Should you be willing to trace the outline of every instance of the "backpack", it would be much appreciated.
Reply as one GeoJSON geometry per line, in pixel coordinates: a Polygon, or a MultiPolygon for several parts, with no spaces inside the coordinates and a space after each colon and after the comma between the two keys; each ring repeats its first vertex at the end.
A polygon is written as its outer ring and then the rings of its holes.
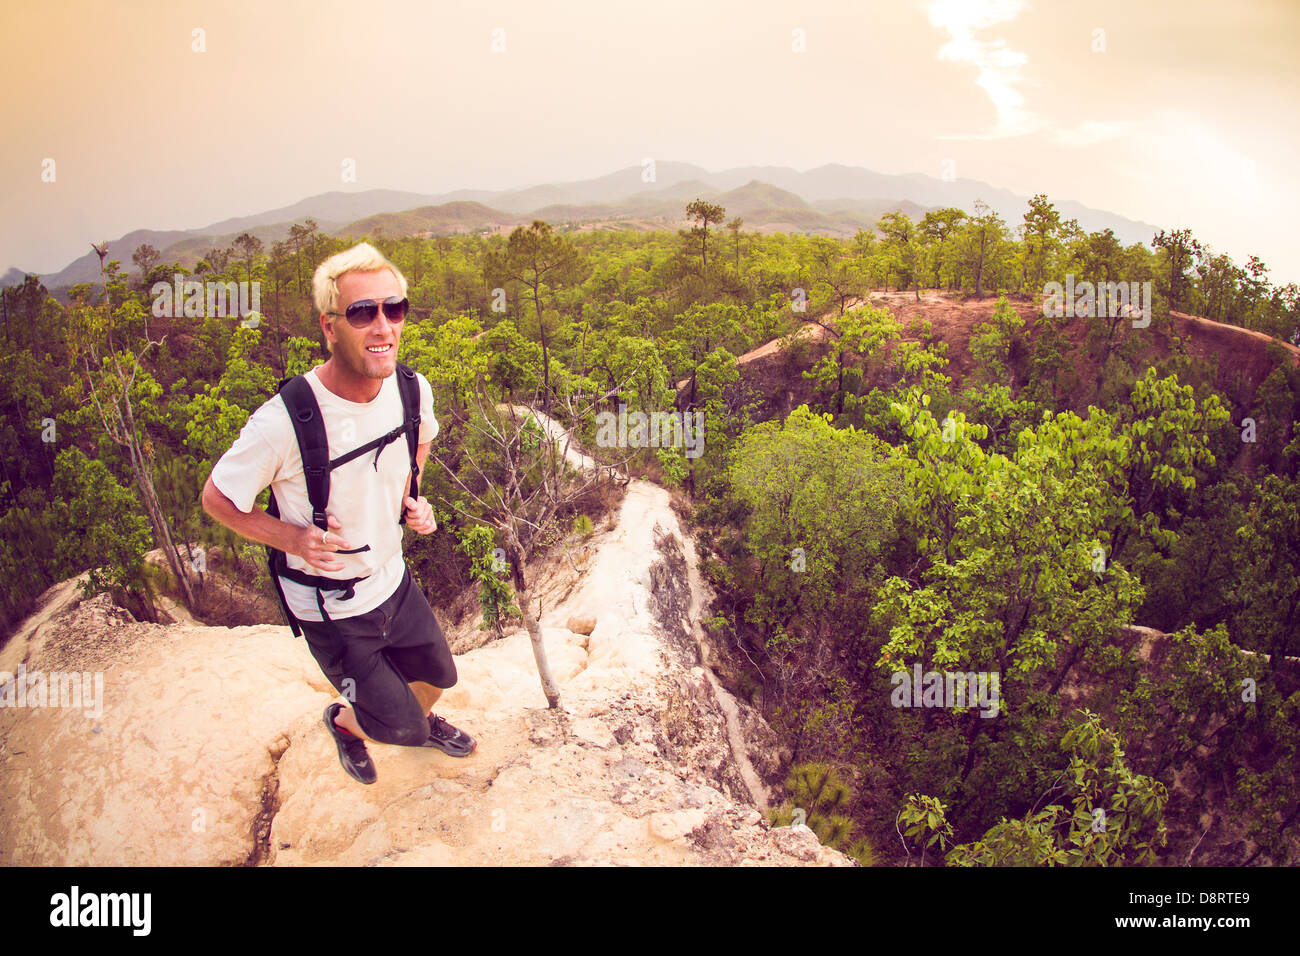
{"type": "MultiPolygon", "coordinates": [[[[303,374],[282,380],[277,390],[286,405],[298,442],[314,525],[324,531],[328,530],[326,511],[330,495],[330,471],[374,449],[376,470],[379,455],[387,445],[405,433],[410,457],[410,498],[419,496],[417,449],[420,421],[420,394],[415,372],[399,361],[396,365],[397,383],[404,411],[404,421],[389,432],[335,459],[329,459],[327,438],[322,416],[311,387],[303,374]]],[[[287,622],[295,636],[301,636],[302,631],[285,598],[280,577],[316,589],[317,603],[324,622],[330,620],[324,609],[323,591],[343,591],[342,600],[350,600],[354,595],[354,586],[365,577],[342,579],[312,574],[286,566],[286,553],[267,545],[268,569],[287,622]]],[[[267,514],[279,518],[278,504],[272,489],[267,514]]],[[[370,550],[365,546],[335,553],[348,554],[370,550]]],[[[397,523],[404,524],[406,507],[397,523]]]]}

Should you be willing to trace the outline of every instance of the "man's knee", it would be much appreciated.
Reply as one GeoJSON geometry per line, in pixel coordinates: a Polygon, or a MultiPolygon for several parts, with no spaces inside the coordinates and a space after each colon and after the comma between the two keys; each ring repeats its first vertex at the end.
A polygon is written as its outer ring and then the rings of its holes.
{"type": "Polygon", "coordinates": [[[390,743],[401,746],[422,746],[428,739],[430,735],[430,730],[427,718],[422,714],[419,722],[404,724],[394,732],[394,739],[390,740],[390,743]]]}
{"type": "Polygon", "coordinates": [[[370,738],[381,743],[403,746],[422,746],[429,736],[430,730],[427,717],[423,712],[418,715],[413,714],[405,715],[400,721],[376,727],[372,730],[364,725],[363,729],[370,738]]]}

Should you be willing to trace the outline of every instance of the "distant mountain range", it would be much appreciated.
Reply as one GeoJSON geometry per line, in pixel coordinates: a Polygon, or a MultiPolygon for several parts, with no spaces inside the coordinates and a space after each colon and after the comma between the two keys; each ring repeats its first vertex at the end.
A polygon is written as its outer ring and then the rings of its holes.
{"type": "MultiPolygon", "coordinates": [[[[230,246],[238,235],[248,231],[268,245],[286,238],[292,225],[313,217],[322,231],[338,236],[422,236],[506,230],[539,218],[556,225],[669,230],[685,223],[685,205],[698,197],[725,206],[728,218],[743,217],[745,230],[768,232],[804,232],[846,237],[874,225],[883,214],[898,210],[917,220],[929,208],[956,206],[971,212],[975,200],[983,200],[1015,228],[1027,207],[1028,198],[972,179],[945,180],[920,174],[890,175],[834,163],[803,172],[786,167],[741,167],[713,173],[689,163],[657,162],[653,182],[645,182],[643,167],[631,166],[598,178],[505,191],[463,190],[431,195],[392,190],[325,193],[255,215],[227,219],[198,229],[164,231],[141,229],[109,242],[109,257],[132,271],[131,254],[145,242],[161,250],[162,260],[192,267],[209,248],[230,246]]],[[[1110,228],[1124,244],[1150,242],[1155,226],[1050,196],[1064,219],[1075,218],[1087,232],[1110,228]]],[[[99,280],[99,260],[91,250],[58,272],[39,276],[48,290],[62,290],[75,283],[99,280]]],[[[0,285],[21,284],[25,273],[12,267],[0,279],[0,285]]]]}

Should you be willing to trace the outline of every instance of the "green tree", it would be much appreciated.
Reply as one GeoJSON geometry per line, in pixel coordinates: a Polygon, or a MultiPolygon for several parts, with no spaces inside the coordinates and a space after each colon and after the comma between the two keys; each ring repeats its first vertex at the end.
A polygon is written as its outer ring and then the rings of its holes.
{"type": "Polygon", "coordinates": [[[101,275],[105,287],[104,312],[78,306],[68,343],[74,369],[79,359],[85,376],[81,383],[108,438],[125,452],[146,514],[153,529],[156,543],[162,550],[188,608],[195,609],[195,600],[189,577],[181,560],[154,487],[152,468],[154,457],[152,443],[137,424],[136,408],[152,415],[163,389],[143,365],[144,354],[157,343],[149,339],[138,354],[119,352],[100,358],[98,349],[105,333],[111,335],[112,323],[108,313],[113,294],[109,268],[104,266],[101,252],[101,275]]]}
{"type": "Polygon", "coordinates": [[[1025,235],[1027,275],[1032,289],[1040,291],[1049,259],[1056,244],[1056,235],[1061,226],[1060,214],[1044,194],[1037,194],[1029,200],[1029,210],[1023,215],[1025,235]]]}
{"type": "Polygon", "coordinates": [[[139,246],[132,255],[132,260],[140,271],[142,285],[147,289],[151,271],[161,256],[160,251],[150,244],[146,243],[139,246]]]}
{"type": "Polygon", "coordinates": [[[921,256],[915,224],[903,213],[896,211],[883,215],[876,225],[883,235],[882,251],[886,265],[886,276],[893,274],[898,276],[898,289],[904,289],[909,285],[913,285],[917,301],[919,301],[920,261],[921,256]]]}
{"type": "MultiPolygon", "coordinates": [[[[1281,668],[1285,656],[1300,657],[1300,480],[1267,475],[1259,487],[1256,500],[1250,506],[1244,525],[1238,529],[1235,551],[1236,579],[1231,597],[1234,610],[1231,621],[1232,636],[1240,646],[1270,654],[1270,671],[1281,668]]],[[[1286,454],[1300,462],[1300,427],[1299,423],[1294,430],[1298,436],[1287,445],[1286,454]]]]}
{"type": "Polygon", "coordinates": [[[934,279],[933,284],[935,288],[941,288],[942,276],[944,269],[948,269],[950,291],[956,274],[947,266],[953,238],[963,220],[967,219],[967,213],[952,206],[926,212],[919,226],[921,233],[931,242],[932,260],[934,279]]]}
{"type": "MultiPolygon", "coordinates": [[[[1082,710],[1060,743],[1071,759],[1057,778],[1065,783],[1065,795],[1072,797],[1072,808],[1058,802],[1014,820],[1003,819],[975,842],[953,846],[945,855],[946,863],[955,866],[1107,866],[1155,863],[1156,848],[1167,843],[1167,829],[1162,815],[1168,800],[1168,790],[1156,780],[1133,772],[1127,765],[1117,735],[1103,728],[1097,715],[1082,710]]],[[[946,823],[944,803],[912,794],[899,817],[906,826],[905,835],[914,839],[929,835],[927,847],[939,842],[943,848],[952,836],[952,828],[946,823]]]]}
{"type": "Polygon", "coordinates": [[[542,301],[543,289],[554,290],[578,280],[582,264],[578,251],[567,238],[555,235],[551,226],[544,221],[536,220],[528,227],[518,227],[511,234],[504,251],[489,250],[484,257],[484,274],[488,283],[514,281],[527,289],[532,298],[542,349],[543,410],[549,412],[552,396],[550,377],[550,330],[542,301]]]}
{"type": "Polygon", "coordinates": [[[187,408],[186,442],[201,458],[214,460],[233,444],[250,415],[272,395],[276,386],[273,371],[251,360],[251,355],[261,338],[261,330],[240,326],[233,333],[224,372],[215,385],[205,385],[202,392],[194,396],[187,408]]]}
{"type": "Polygon", "coordinates": [[[501,577],[509,568],[503,557],[498,559],[497,550],[493,548],[494,538],[490,529],[482,525],[470,525],[460,535],[459,547],[471,560],[470,578],[480,585],[479,601],[483,614],[483,627],[494,629],[498,636],[503,636],[503,623],[506,618],[519,615],[520,611],[513,601],[510,584],[501,577]]]}
{"type": "Polygon", "coordinates": [[[1151,245],[1153,249],[1162,251],[1166,278],[1162,281],[1160,290],[1165,294],[1170,310],[1181,310],[1187,308],[1187,294],[1190,283],[1188,273],[1196,256],[1203,252],[1201,244],[1193,238],[1190,230],[1182,229],[1166,232],[1162,228],[1152,240],[1151,245]]]}
{"type": "Polygon", "coordinates": [[[975,297],[982,300],[985,284],[990,275],[998,276],[1006,253],[1005,223],[999,215],[982,201],[976,201],[973,214],[963,231],[964,258],[973,282],[975,297]]]}
{"type": "Polygon", "coordinates": [[[848,304],[866,291],[866,278],[856,257],[846,254],[838,242],[824,237],[814,237],[813,253],[814,267],[812,273],[812,292],[828,292],[837,303],[840,317],[844,315],[848,304]]]}
{"type": "Polygon", "coordinates": [[[817,382],[818,386],[828,393],[836,414],[843,413],[845,402],[845,372],[855,356],[865,375],[867,363],[901,335],[901,326],[887,309],[864,306],[839,316],[833,325],[819,322],[831,335],[830,350],[803,375],[817,382]]]}
{"type": "Polygon", "coordinates": [[[999,298],[989,322],[979,324],[974,328],[969,347],[981,374],[989,382],[1015,384],[1011,379],[1013,358],[1025,351],[1024,321],[1004,296],[999,298]]]}
{"type": "Polygon", "coordinates": [[[139,501],[116,478],[101,460],[87,458],[79,449],[73,447],[61,450],[56,459],[55,484],[64,491],[62,496],[51,504],[58,540],[55,557],[63,573],[89,571],[84,589],[88,593],[109,589],[135,587],[142,583],[143,558],[150,546],[149,523],[139,515],[139,501]]]}
{"type": "Polygon", "coordinates": [[[719,224],[723,222],[725,217],[725,208],[720,205],[709,203],[701,199],[697,199],[686,206],[687,218],[697,223],[690,231],[690,235],[698,238],[700,242],[701,264],[701,275],[707,275],[708,265],[707,254],[708,228],[709,224],[719,224]]]}
{"type": "Polygon", "coordinates": [[[843,851],[865,865],[874,863],[874,854],[865,840],[853,841],[854,823],[847,811],[853,797],[850,788],[830,765],[818,762],[805,762],[792,767],[784,784],[790,796],[786,804],[768,813],[771,826],[787,826],[800,822],[812,830],[822,844],[843,851]]]}
{"type": "Polygon", "coordinates": [[[745,433],[735,450],[729,479],[734,495],[750,510],[745,529],[748,552],[758,560],[761,587],[749,616],[753,622],[776,633],[793,619],[820,614],[860,589],[890,525],[894,508],[890,477],[885,469],[881,442],[854,429],[834,429],[827,418],[800,406],[783,422],[762,422],[745,433]]]}

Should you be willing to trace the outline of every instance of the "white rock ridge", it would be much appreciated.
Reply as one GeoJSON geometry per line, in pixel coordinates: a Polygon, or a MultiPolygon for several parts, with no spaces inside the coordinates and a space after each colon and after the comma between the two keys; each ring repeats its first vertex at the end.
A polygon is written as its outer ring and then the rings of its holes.
{"type": "Polygon", "coordinates": [[[768,828],[759,810],[768,798],[751,760],[772,771],[775,740],[753,709],[731,697],[701,663],[700,617],[705,601],[690,541],[682,533],[664,489],[633,480],[613,529],[596,535],[583,571],[561,561],[538,577],[560,596],[542,612],[548,655],[563,698],[563,712],[548,711],[523,629],[456,657],[459,679],[435,710],[479,739],[477,752],[459,760],[432,749],[369,744],[380,780],[367,788],[344,774],[321,715],[335,695],[301,641],[282,626],[218,627],[135,623],[101,598],[77,603],[61,590],[57,614],[49,603],[0,658],[0,669],[103,674],[101,707],[0,707],[0,865],[564,865],[568,864],[853,865],[846,856],[820,845],[807,827],[768,828]]]}

